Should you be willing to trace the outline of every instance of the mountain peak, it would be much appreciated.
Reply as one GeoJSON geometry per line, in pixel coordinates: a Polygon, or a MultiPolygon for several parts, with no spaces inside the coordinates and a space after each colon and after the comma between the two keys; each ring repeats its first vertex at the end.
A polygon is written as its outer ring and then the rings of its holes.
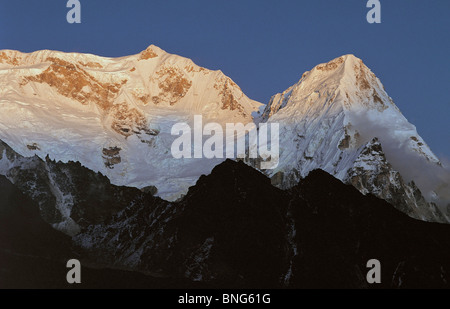
{"type": "Polygon", "coordinates": [[[166,52],[157,46],[156,46],[152,44],[149,46],[144,50],[140,53],[139,52],[140,58],[141,60],[145,60],[158,57],[162,55],[162,54],[166,54],[166,52]]]}
{"type": "Polygon", "coordinates": [[[171,134],[172,125],[179,122],[190,122],[194,115],[202,115],[205,122],[228,123],[250,123],[253,119],[252,114],[262,104],[248,98],[236,83],[222,73],[198,66],[191,59],[168,53],[152,44],[140,53],[117,58],[110,58],[80,53],[65,53],[57,51],[43,50],[27,54],[14,51],[0,51],[0,96],[2,100],[0,107],[0,137],[23,156],[37,155],[43,159],[48,155],[53,159],[65,162],[76,159],[85,166],[110,178],[114,184],[141,187],[154,186],[165,189],[158,194],[168,199],[176,199],[195,183],[200,175],[209,173],[218,161],[210,160],[199,168],[197,161],[186,162],[173,158],[170,153],[170,144],[174,139],[171,134]]]}
{"type": "Polygon", "coordinates": [[[302,76],[302,78],[298,83],[302,82],[303,78],[312,73],[323,75],[331,75],[338,72],[341,73],[346,73],[343,75],[354,74],[356,68],[360,66],[368,69],[363,63],[361,59],[352,54],[348,54],[335,58],[328,62],[322,63],[317,65],[310,71],[305,72],[302,76]]]}
{"type": "Polygon", "coordinates": [[[346,54],[342,56],[341,56],[346,64],[352,64],[361,63],[362,61],[363,60],[353,54],[346,54]]]}
{"type": "MultiPolygon", "coordinates": [[[[345,182],[349,182],[348,171],[357,171],[361,168],[364,174],[371,167],[387,166],[386,160],[391,164],[385,180],[391,187],[380,190],[378,185],[366,189],[366,184],[359,187],[360,191],[367,193],[365,189],[379,197],[389,201],[397,187],[397,180],[388,178],[397,172],[404,177],[404,194],[411,193],[411,201],[405,208],[411,207],[411,214],[419,204],[426,208],[427,204],[440,188],[448,185],[437,176],[422,177],[423,169],[434,170],[436,175],[446,173],[440,166],[437,158],[418,134],[415,127],[406,119],[386,92],[381,82],[362,60],[351,54],[347,54],[318,65],[303,75],[299,82],[283,92],[272,97],[263,114],[263,121],[282,123],[280,144],[291,145],[280,151],[280,163],[276,170],[269,171],[269,177],[273,177],[273,182],[283,188],[292,186],[299,178],[304,177],[313,169],[320,168],[345,182]],[[357,159],[364,146],[376,137],[386,156],[385,160],[375,160],[373,165],[365,164],[361,167],[357,159]],[[411,181],[418,187],[427,201],[423,201],[421,194],[415,194],[416,190],[411,181]],[[405,165],[406,158],[411,162],[418,162],[413,166],[405,165]]],[[[418,215],[422,220],[435,220],[435,216],[418,215]]],[[[380,174],[377,169],[375,179],[380,174]]],[[[429,209],[435,209],[430,204],[429,209]]]]}
{"type": "Polygon", "coordinates": [[[390,101],[381,84],[376,77],[363,62],[363,61],[352,54],[348,54],[336,58],[328,62],[319,64],[311,70],[304,73],[298,83],[289,88],[285,91],[272,97],[264,112],[263,117],[266,120],[283,109],[289,110],[289,114],[295,113],[300,110],[313,111],[319,113],[331,105],[336,109],[348,109],[359,108],[362,104],[366,108],[375,108],[381,110],[385,109],[384,103],[390,101]]]}

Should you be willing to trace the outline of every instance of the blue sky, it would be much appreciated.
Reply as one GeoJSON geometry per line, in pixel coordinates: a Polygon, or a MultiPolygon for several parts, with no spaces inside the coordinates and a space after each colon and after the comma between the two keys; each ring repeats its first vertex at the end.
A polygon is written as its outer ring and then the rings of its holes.
{"type": "Polygon", "coordinates": [[[448,92],[450,77],[450,0],[380,0],[382,7],[382,24],[368,24],[366,20],[366,0],[165,0],[80,0],[82,7],[82,24],[70,24],[66,23],[66,0],[0,0],[0,49],[15,49],[26,52],[42,49],[51,49],[72,52],[86,52],[106,56],[121,56],[138,53],[149,45],[154,44],[169,52],[191,58],[199,65],[212,69],[220,69],[238,83],[246,94],[253,99],[267,103],[272,95],[282,91],[298,81],[303,73],[319,63],[325,62],[344,54],[351,53],[362,59],[382,81],[387,91],[409,121],[416,125],[419,133],[439,157],[450,157],[450,96],[448,92]]]}

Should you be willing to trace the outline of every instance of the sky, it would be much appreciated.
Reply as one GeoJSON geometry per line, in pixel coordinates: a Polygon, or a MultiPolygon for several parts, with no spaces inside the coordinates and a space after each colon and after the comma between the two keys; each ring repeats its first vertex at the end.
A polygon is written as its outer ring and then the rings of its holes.
{"type": "Polygon", "coordinates": [[[11,49],[30,52],[42,49],[89,53],[111,57],[124,56],[138,53],[153,43],[168,52],[190,58],[199,65],[214,70],[219,69],[234,80],[250,98],[267,104],[271,96],[286,89],[298,81],[304,72],[319,64],[349,53],[356,55],[380,78],[386,90],[408,120],[417,127],[418,132],[441,159],[450,163],[450,96],[448,92],[450,84],[450,0],[381,0],[381,24],[369,24],[366,20],[367,0],[189,0],[81,0],[81,24],[70,24],[66,22],[67,0],[0,0],[0,49],[11,49]]]}

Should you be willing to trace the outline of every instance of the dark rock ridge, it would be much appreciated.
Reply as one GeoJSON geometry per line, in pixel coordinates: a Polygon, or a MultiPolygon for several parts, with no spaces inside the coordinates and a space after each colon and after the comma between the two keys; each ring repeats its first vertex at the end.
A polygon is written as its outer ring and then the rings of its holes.
{"type": "Polygon", "coordinates": [[[419,189],[413,181],[407,183],[400,174],[392,166],[387,160],[382,148],[381,144],[377,138],[375,138],[363,147],[357,159],[355,160],[353,168],[348,170],[347,176],[345,182],[352,185],[360,191],[365,194],[370,192],[374,195],[385,200],[401,211],[414,218],[432,222],[448,223],[448,220],[436,204],[426,201],[419,189]]]}
{"type": "Polygon", "coordinates": [[[183,277],[216,287],[367,288],[448,287],[450,264],[450,226],[440,224],[417,221],[400,212],[386,202],[371,195],[364,196],[353,187],[345,184],[323,171],[315,170],[291,190],[283,191],[272,186],[269,179],[245,164],[228,160],[215,168],[209,176],[202,176],[197,183],[179,203],[169,203],[157,198],[149,198],[141,204],[135,204],[116,214],[108,223],[90,226],[74,238],[76,244],[84,248],[84,253],[100,263],[178,278],[183,277]],[[379,259],[382,265],[382,285],[368,285],[366,278],[367,271],[366,264],[369,259],[379,259]]]}
{"type": "Polygon", "coordinates": [[[40,217],[38,205],[22,193],[5,177],[0,175],[0,288],[84,288],[185,288],[189,287],[200,288],[205,287],[199,283],[195,284],[185,279],[157,278],[146,276],[140,273],[109,269],[95,269],[82,266],[82,285],[71,285],[67,283],[66,276],[68,269],[65,263],[70,259],[83,257],[73,250],[70,237],[52,228],[40,217]]]}
{"type": "Polygon", "coordinates": [[[402,288],[429,287],[448,288],[450,277],[450,226],[413,220],[384,201],[369,194],[364,196],[351,185],[346,185],[323,171],[315,170],[293,188],[283,191],[271,185],[270,179],[244,163],[227,160],[215,168],[210,175],[201,177],[181,201],[171,203],[136,189],[114,186],[103,176],[83,168],[77,163],[66,164],[33,159],[35,164],[44,168],[30,169],[11,153],[6,153],[11,161],[19,162],[27,172],[15,171],[16,186],[4,178],[0,179],[0,193],[6,197],[0,203],[0,260],[2,266],[0,281],[5,287],[65,287],[65,260],[78,257],[84,265],[98,269],[86,268],[86,287],[192,287],[245,288],[402,288]],[[80,231],[71,238],[53,229],[43,219],[48,215],[42,205],[32,201],[42,201],[42,195],[33,193],[32,186],[26,187],[27,180],[47,187],[48,169],[52,177],[52,187],[56,183],[77,198],[70,212],[70,219],[79,225],[80,231]],[[370,286],[366,280],[366,264],[369,259],[379,259],[382,266],[382,284],[370,286]]]}
{"type": "Polygon", "coordinates": [[[0,160],[6,161],[7,168],[3,167],[4,175],[24,193],[38,204],[41,216],[45,221],[59,230],[71,235],[76,234],[82,227],[103,222],[108,217],[129,205],[136,199],[147,194],[136,188],[115,186],[111,184],[108,178],[100,173],[96,173],[84,167],[78,162],[71,161],[67,163],[57,162],[48,158],[41,160],[38,156],[30,157],[24,157],[18,154],[5,143],[0,140],[0,160]]]}
{"type": "Polygon", "coordinates": [[[365,279],[367,271],[366,265],[367,261],[374,258],[380,260],[382,267],[382,284],[369,287],[398,288],[429,288],[433,287],[448,288],[450,260],[450,226],[445,224],[429,223],[413,219],[399,211],[386,202],[371,195],[364,196],[352,186],[342,184],[339,180],[320,170],[315,170],[290,191],[293,197],[300,197],[301,201],[293,203],[290,208],[295,225],[296,235],[294,240],[300,253],[294,258],[294,269],[291,285],[297,287],[349,287],[356,288],[368,286],[365,279]]]}

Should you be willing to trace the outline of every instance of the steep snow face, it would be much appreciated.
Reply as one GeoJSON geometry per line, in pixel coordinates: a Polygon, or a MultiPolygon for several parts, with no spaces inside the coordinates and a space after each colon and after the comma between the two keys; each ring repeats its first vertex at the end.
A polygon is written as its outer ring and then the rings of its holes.
{"type": "MultiPolygon", "coordinates": [[[[51,166],[47,164],[36,156],[27,158],[20,155],[10,148],[10,147],[0,140],[0,174],[5,176],[21,190],[38,204],[41,216],[46,222],[52,224],[53,227],[67,234],[72,235],[77,234],[80,230],[79,226],[69,217],[74,203],[73,200],[72,192],[63,189],[68,183],[54,181],[59,177],[51,170],[51,166]]],[[[66,176],[70,179],[70,174],[66,176]]]]}
{"type": "MultiPolygon", "coordinates": [[[[360,60],[352,55],[346,55],[317,66],[304,74],[299,82],[282,93],[275,95],[266,107],[248,98],[234,82],[219,71],[211,71],[196,65],[189,59],[167,53],[153,45],[137,55],[119,58],[105,58],[87,54],[65,53],[47,50],[26,54],[15,51],[0,51],[0,137],[22,156],[29,157],[34,155],[64,162],[78,161],[91,170],[104,174],[115,184],[141,188],[156,186],[160,197],[173,201],[186,193],[202,174],[208,174],[223,159],[173,159],[170,146],[176,137],[171,135],[172,126],[179,122],[191,122],[194,115],[203,115],[204,122],[267,122],[280,124],[280,159],[277,169],[265,171],[275,185],[287,188],[295,184],[312,170],[319,168],[356,187],[363,193],[372,193],[393,203],[398,208],[414,217],[426,220],[443,221],[450,211],[445,209],[450,202],[450,175],[418,134],[414,126],[407,121],[385,91],[380,81],[360,60]],[[261,115],[258,120],[251,117],[261,110],[261,115]],[[438,209],[431,202],[438,204],[438,209]]],[[[56,191],[52,193],[60,203],[71,204],[70,196],[56,191]]],[[[8,169],[6,160],[1,168],[8,169]]]]}
{"type": "Polygon", "coordinates": [[[5,176],[23,193],[36,202],[42,219],[57,229],[71,236],[78,234],[82,229],[89,225],[103,223],[107,218],[142,199],[148,197],[153,199],[150,193],[146,193],[136,188],[112,185],[107,177],[81,166],[80,162],[72,162],[64,163],[52,161],[47,157],[44,161],[37,156],[31,157],[24,157],[17,153],[0,139],[0,174],[5,176]]]}
{"type": "Polygon", "coordinates": [[[220,71],[211,71],[196,65],[189,59],[167,53],[153,45],[139,54],[120,58],[105,58],[87,54],[67,53],[46,50],[25,54],[15,51],[0,51],[0,137],[23,156],[37,155],[43,159],[48,154],[50,158],[65,162],[72,160],[81,162],[84,166],[108,176],[114,184],[134,186],[141,188],[152,185],[158,187],[160,196],[167,199],[176,199],[203,174],[207,174],[221,160],[208,160],[194,159],[178,160],[171,158],[170,147],[175,137],[171,135],[172,125],[178,122],[191,122],[194,115],[203,115],[204,121],[248,123],[253,120],[252,113],[262,105],[249,99],[234,82],[220,71]]]}
{"type": "Polygon", "coordinates": [[[434,221],[445,221],[446,209],[441,207],[442,214],[432,205],[421,200],[420,190],[417,197],[410,192],[418,192],[415,183],[429,201],[442,202],[440,206],[445,206],[446,200],[437,198],[440,193],[448,192],[450,175],[418,134],[414,126],[408,122],[385,91],[379,79],[365,66],[361,60],[352,55],[344,55],[325,64],[321,64],[303,75],[299,82],[282,93],[275,95],[262,113],[261,120],[271,123],[280,123],[280,165],[274,170],[267,171],[274,184],[283,187],[291,187],[301,178],[306,176],[311,170],[321,168],[345,182],[352,183],[363,193],[372,193],[391,202],[398,201],[391,193],[397,191],[407,196],[409,210],[401,209],[416,218],[434,221]],[[385,160],[368,159],[364,151],[371,147],[375,137],[380,146],[380,154],[385,160]],[[383,169],[391,174],[400,173],[395,177],[388,177],[383,179],[389,183],[374,182],[383,169]],[[351,177],[357,175],[372,175],[372,181],[366,180],[364,184],[351,177]],[[389,190],[380,186],[390,186],[389,190]]]}

